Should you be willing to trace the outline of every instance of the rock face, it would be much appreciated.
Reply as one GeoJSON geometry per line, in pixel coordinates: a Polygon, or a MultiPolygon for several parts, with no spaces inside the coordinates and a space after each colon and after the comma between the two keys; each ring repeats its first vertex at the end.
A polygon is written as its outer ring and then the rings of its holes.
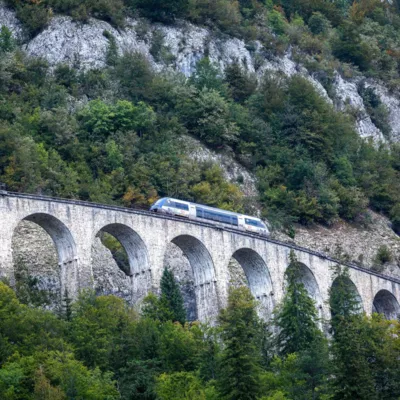
{"type": "MultiPolygon", "coordinates": [[[[357,226],[342,221],[330,228],[319,226],[307,229],[300,226],[297,227],[295,237],[293,241],[298,245],[316,250],[330,255],[339,259],[343,259],[357,263],[369,268],[377,268],[382,269],[382,272],[393,276],[400,277],[400,238],[393,231],[390,227],[390,221],[385,217],[379,214],[369,211],[369,223],[365,226],[357,226]],[[387,246],[392,255],[392,260],[381,267],[376,259],[378,251],[381,246],[387,246]]],[[[291,240],[280,233],[275,233],[276,238],[283,240],[291,240]]]]}
{"type": "MultiPolygon", "coordinates": [[[[66,16],[55,16],[45,30],[23,46],[29,55],[46,58],[52,67],[62,62],[81,69],[103,68],[106,63],[106,55],[111,41],[104,35],[106,31],[114,37],[118,52],[121,54],[126,51],[139,52],[145,55],[156,70],[170,69],[180,72],[188,77],[193,74],[197,62],[206,55],[223,71],[230,63],[239,62],[245,70],[255,74],[260,78],[267,71],[289,75],[300,74],[310,81],[319,93],[328,101],[336,105],[337,109],[344,110],[350,105],[353,109],[353,114],[357,115],[356,128],[362,138],[372,138],[376,141],[384,139],[380,130],[373,124],[367,112],[362,99],[357,91],[357,82],[360,78],[353,80],[345,80],[337,73],[334,82],[331,98],[318,80],[303,66],[293,60],[290,52],[280,57],[266,56],[260,43],[256,42],[249,46],[242,40],[235,38],[219,38],[208,30],[182,21],[173,26],[166,26],[158,24],[151,25],[139,20],[128,19],[124,30],[117,30],[106,22],[92,19],[85,24],[79,23],[66,16]],[[164,56],[156,55],[152,46],[157,39],[161,44],[164,56]]],[[[400,141],[400,98],[390,92],[378,82],[370,81],[367,86],[373,86],[388,110],[393,140],[400,141]]],[[[23,40],[23,30],[14,13],[0,4],[0,25],[7,25],[17,38],[23,40]]]]}
{"type": "Polygon", "coordinates": [[[0,0],[0,27],[5,26],[13,33],[14,37],[18,39],[19,40],[23,40],[23,38],[24,34],[23,29],[20,23],[16,17],[14,12],[11,10],[3,6],[0,0]]]}
{"type": "Polygon", "coordinates": [[[246,197],[251,198],[256,198],[258,194],[255,177],[243,166],[233,159],[232,155],[225,153],[217,153],[207,148],[198,140],[188,136],[184,138],[185,145],[191,158],[199,162],[210,162],[218,164],[221,168],[224,174],[225,179],[240,186],[240,188],[246,197]]]}
{"type": "MultiPolygon", "coordinates": [[[[342,78],[340,74],[336,74],[335,81],[335,104],[338,109],[344,111],[349,107],[355,110],[357,115],[356,128],[360,136],[367,139],[371,137],[376,140],[386,141],[381,131],[375,126],[367,112],[362,98],[358,92],[357,87],[358,81],[347,81],[342,78]]],[[[398,129],[393,121],[393,125],[392,129],[398,129]]]]}

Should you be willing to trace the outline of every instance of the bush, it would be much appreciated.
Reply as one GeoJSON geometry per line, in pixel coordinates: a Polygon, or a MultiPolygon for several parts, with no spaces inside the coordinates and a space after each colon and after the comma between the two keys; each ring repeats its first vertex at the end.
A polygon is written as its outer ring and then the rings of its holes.
{"type": "Polygon", "coordinates": [[[11,52],[15,48],[15,44],[11,31],[5,26],[1,26],[0,33],[0,54],[5,53],[11,52]]]}
{"type": "Polygon", "coordinates": [[[314,12],[308,21],[308,26],[310,30],[314,35],[325,34],[327,33],[330,27],[330,23],[328,19],[322,14],[319,12],[314,12]]]}
{"type": "Polygon", "coordinates": [[[189,0],[171,0],[167,1],[161,0],[126,0],[126,4],[133,9],[139,9],[142,16],[158,22],[171,22],[178,18],[184,17],[188,10],[189,4],[189,0]]]}
{"type": "Polygon", "coordinates": [[[392,253],[391,252],[389,248],[385,245],[382,245],[378,248],[377,253],[375,259],[379,264],[383,265],[392,261],[393,259],[392,253]]]}

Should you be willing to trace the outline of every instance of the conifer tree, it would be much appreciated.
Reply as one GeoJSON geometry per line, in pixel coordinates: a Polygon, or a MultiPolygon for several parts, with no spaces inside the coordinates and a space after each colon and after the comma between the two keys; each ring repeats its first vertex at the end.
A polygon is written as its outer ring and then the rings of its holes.
{"type": "Polygon", "coordinates": [[[221,325],[223,344],[224,347],[221,355],[218,385],[221,398],[228,400],[252,400],[256,399],[260,391],[260,364],[261,360],[260,337],[260,322],[257,314],[255,301],[247,287],[239,287],[241,288],[232,289],[229,294],[228,307],[220,312],[219,321],[221,325]]]}
{"type": "Polygon", "coordinates": [[[238,61],[227,66],[225,72],[225,80],[229,85],[232,97],[235,101],[243,103],[246,100],[253,94],[257,87],[257,81],[254,76],[249,75],[244,71],[241,68],[238,61]]]}
{"type": "Polygon", "coordinates": [[[358,303],[356,295],[349,285],[349,273],[347,268],[343,269],[337,265],[333,273],[334,283],[330,292],[330,304],[332,317],[331,322],[332,326],[333,338],[331,347],[333,358],[333,375],[332,384],[333,400],[348,400],[352,399],[371,400],[378,398],[369,362],[368,338],[369,334],[368,329],[368,323],[363,318],[358,303]]]}
{"type": "Polygon", "coordinates": [[[66,287],[64,294],[64,296],[62,300],[62,313],[64,317],[67,321],[71,321],[72,319],[72,304],[73,300],[70,298],[69,293],[67,288],[66,287]]]}
{"type": "Polygon", "coordinates": [[[304,285],[300,279],[301,269],[293,250],[290,254],[290,264],[285,273],[287,284],[287,288],[285,296],[275,318],[275,322],[279,330],[277,337],[277,342],[278,352],[283,356],[293,353],[295,353],[309,349],[313,342],[322,335],[317,324],[318,318],[314,300],[309,295],[304,285]]]}
{"type": "Polygon", "coordinates": [[[186,320],[186,311],[184,305],[183,298],[178,284],[172,272],[165,268],[161,280],[161,297],[160,299],[161,305],[167,307],[171,312],[172,320],[180,322],[183,326],[186,320]]]}

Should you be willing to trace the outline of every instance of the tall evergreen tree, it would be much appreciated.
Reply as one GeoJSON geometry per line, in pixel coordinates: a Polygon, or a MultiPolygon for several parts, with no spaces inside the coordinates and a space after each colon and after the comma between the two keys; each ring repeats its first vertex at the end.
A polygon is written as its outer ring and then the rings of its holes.
{"type": "Polygon", "coordinates": [[[171,312],[173,322],[174,321],[178,321],[183,325],[186,320],[186,311],[184,305],[183,298],[178,284],[172,272],[165,268],[161,279],[161,296],[160,300],[161,304],[167,307],[171,312]]]}
{"type": "Polygon", "coordinates": [[[332,317],[331,321],[333,334],[333,338],[331,347],[333,358],[333,373],[332,386],[333,400],[348,400],[352,399],[367,400],[373,400],[378,398],[370,365],[369,364],[369,356],[373,354],[369,351],[368,340],[369,333],[368,324],[360,312],[356,294],[349,286],[349,273],[347,268],[343,269],[339,266],[334,269],[333,279],[335,280],[330,292],[330,304],[332,317]]]}
{"type": "Polygon", "coordinates": [[[227,66],[225,70],[225,79],[229,86],[231,93],[232,97],[235,101],[243,103],[246,100],[254,93],[257,87],[257,81],[255,77],[243,71],[241,67],[237,61],[227,66]]]}
{"type": "Polygon", "coordinates": [[[322,335],[318,327],[318,316],[314,301],[309,295],[305,287],[300,278],[301,271],[300,266],[293,251],[290,254],[290,265],[285,272],[285,276],[287,283],[287,289],[281,306],[278,310],[277,314],[275,318],[275,322],[279,330],[277,337],[277,345],[278,351],[281,356],[285,356],[292,353],[295,353],[309,349],[313,342],[322,335]]]}
{"type": "Polygon", "coordinates": [[[218,385],[221,396],[224,400],[255,400],[260,393],[260,372],[261,368],[260,329],[261,325],[256,310],[256,303],[252,295],[247,287],[241,287],[236,289],[232,289],[229,294],[228,307],[220,312],[219,321],[221,325],[223,344],[224,347],[221,355],[218,385]]]}

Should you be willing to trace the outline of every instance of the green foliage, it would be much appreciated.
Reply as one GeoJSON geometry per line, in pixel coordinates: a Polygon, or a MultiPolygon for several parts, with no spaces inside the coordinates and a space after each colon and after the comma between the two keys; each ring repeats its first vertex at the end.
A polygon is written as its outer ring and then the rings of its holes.
{"type": "Polygon", "coordinates": [[[300,264],[297,260],[293,251],[291,251],[290,258],[290,264],[285,273],[287,288],[282,304],[278,310],[275,318],[275,322],[280,331],[277,337],[277,346],[279,354],[283,356],[308,350],[317,342],[322,339],[322,335],[318,327],[318,316],[314,301],[309,295],[304,285],[301,280],[301,273],[300,264]]]}
{"type": "Polygon", "coordinates": [[[238,133],[238,129],[235,123],[231,119],[229,113],[229,106],[225,99],[215,90],[205,87],[199,91],[192,91],[189,98],[182,99],[177,106],[183,120],[190,131],[206,143],[212,147],[220,147],[224,144],[231,144],[235,143],[238,133]]]}
{"type": "Polygon", "coordinates": [[[254,76],[250,75],[243,71],[239,64],[236,62],[229,65],[225,70],[225,79],[229,86],[233,100],[243,103],[255,92],[257,86],[257,82],[254,76]]]}
{"type": "Polygon", "coordinates": [[[165,322],[167,321],[178,322],[184,326],[186,319],[186,311],[184,307],[183,300],[179,285],[176,280],[172,272],[165,268],[162,276],[160,285],[161,287],[161,294],[158,299],[154,294],[149,294],[144,300],[142,312],[145,317],[152,319],[156,321],[165,322]]]}
{"type": "Polygon", "coordinates": [[[333,331],[333,336],[332,351],[334,359],[334,378],[332,382],[333,394],[333,399],[348,399],[355,398],[372,399],[376,398],[373,379],[368,363],[368,355],[366,339],[367,331],[362,316],[359,312],[359,304],[356,295],[349,284],[349,273],[347,269],[341,269],[339,266],[334,269],[333,275],[334,281],[330,293],[330,304],[332,316],[331,322],[333,331]]]}
{"type": "Polygon", "coordinates": [[[376,259],[377,262],[383,265],[384,264],[392,261],[393,257],[391,252],[389,248],[385,245],[381,245],[377,250],[376,259]]]}
{"type": "Polygon", "coordinates": [[[172,22],[176,18],[185,16],[189,6],[189,0],[172,0],[167,2],[162,0],[128,0],[127,4],[133,8],[139,9],[141,15],[155,21],[164,22],[172,22]]]}
{"type": "Polygon", "coordinates": [[[365,107],[370,116],[373,123],[381,130],[383,135],[390,140],[390,136],[391,130],[390,125],[388,121],[388,111],[385,105],[383,104],[373,88],[361,86],[359,89],[360,95],[362,96],[365,107]]]}
{"type": "Polygon", "coordinates": [[[161,292],[161,296],[160,301],[166,304],[167,308],[171,310],[172,320],[174,322],[176,321],[181,323],[183,325],[186,320],[186,311],[184,307],[183,300],[179,285],[176,280],[172,272],[165,268],[162,275],[160,284],[161,292]]]}
{"type": "MultiPolygon", "coordinates": [[[[174,196],[240,212],[253,213],[252,206],[259,199],[263,214],[276,226],[284,226],[287,230],[295,222],[310,224],[318,222],[330,225],[340,218],[357,221],[369,205],[377,210],[391,215],[395,223],[400,190],[399,168],[392,149],[363,142],[354,131],[353,121],[324,101],[308,81],[298,76],[287,78],[267,74],[258,87],[238,60],[226,69],[225,76],[206,57],[198,63],[196,72],[188,81],[177,75],[155,74],[144,55],[129,53],[119,56],[112,48],[113,37],[105,33],[110,43],[110,65],[103,71],[78,72],[69,66],[60,65],[50,74],[46,63],[41,60],[31,60],[18,51],[10,51],[0,61],[0,120],[0,179],[13,190],[46,194],[130,206],[147,206],[163,195],[174,196]],[[217,151],[232,152],[237,160],[258,176],[258,199],[245,199],[238,185],[227,182],[221,169],[215,166],[197,162],[189,155],[193,144],[185,139],[187,132],[217,151]],[[80,101],[82,96],[90,97],[83,107],[70,107],[73,98],[80,101]]],[[[290,24],[301,33],[306,29],[301,17],[292,17],[290,24]]],[[[377,96],[367,91],[369,101],[374,112],[382,107],[377,96]]],[[[258,5],[241,5],[241,10],[259,10],[258,5]]]]}
{"type": "Polygon", "coordinates": [[[5,26],[1,26],[0,33],[0,54],[5,53],[11,52],[15,47],[15,43],[10,30],[5,26]]]}
{"type": "Polygon", "coordinates": [[[326,34],[330,27],[330,23],[328,19],[322,14],[319,12],[314,12],[308,21],[308,26],[310,30],[314,35],[325,34],[326,34]]]}
{"type": "Polygon", "coordinates": [[[261,371],[261,354],[259,345],[260,331],[261,326],[256,311],[256,303],[248,288],[243,287],[230,290],[227,308],[220,313],[219,320],[221,327],[221,336],[223,341],[224,347],[221,355],[219,377],[219,391],[223,399],[247,399],[252,400],[257,398],[260,393],[260,386],[259,375],[261,371]]]}
{"type": "Polygon", "coordinates": [[[202,400],[235,399],[314,400],[339,399],[394,399],[400,397],[400,386],[398,381],[400,348],[400,324],[396,321],[386,321],[382,315],[374,314],[370,319],[358,313],[355,294],[350,289],[347,271],[338,268],[333,272],[336,284],[332,287],[331,296],[333,334],[330,349],[326,339],[319,333],[302,350],[280,357],[273,350],[268,324],[260,322],[256,312],[257,305],[247,288],[232,289],[229,296],[228,307],[220,312],[219,326],[204,326],[197,323],[183,325],[146,316],[141,318],[120,299],[113,296],[96,297],[92,292],[83,293],[73,306],[69,317],[57,316],[45,310],[29,307],[20,303],[12,289],[0,282],[0,398],[8,400],[66,400],[73,399],[114,400],[198,399],[202,400]]]}
{"type": "Polygon", "coordinates": [[[224,96],[226,93],[226,88],[223,82],[220,72],[216,66],[212,64],[208,57],[203,57],[196,65],[196,70],[190,78],[190,82],[199,90],[205,89],[214,90],[218,92],[224,96]]]}

